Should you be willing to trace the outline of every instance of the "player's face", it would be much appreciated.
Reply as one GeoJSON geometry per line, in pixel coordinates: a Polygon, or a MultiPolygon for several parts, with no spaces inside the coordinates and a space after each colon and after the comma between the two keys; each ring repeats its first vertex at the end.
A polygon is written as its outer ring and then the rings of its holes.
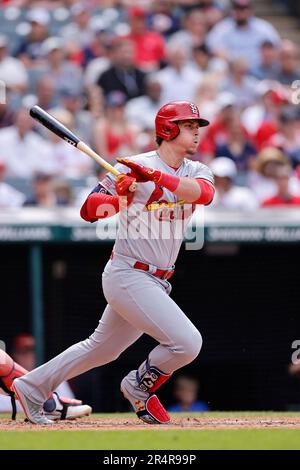
{"type": "Polygon", "coordinates": [[[180,146],[185,154],[192,155],[196,153],[199,143],[200,134],[199,129],[199,124],[197,120],[190,120],[186,121],[182,121],[178,123],[180,131],[179,135],[176,139],[176,143],[180,146]]]}

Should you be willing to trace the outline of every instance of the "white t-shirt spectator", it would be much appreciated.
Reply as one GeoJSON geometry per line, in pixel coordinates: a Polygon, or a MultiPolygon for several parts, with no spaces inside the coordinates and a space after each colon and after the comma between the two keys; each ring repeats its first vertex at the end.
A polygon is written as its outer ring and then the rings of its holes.
{"type": "Polygon", "coordinates": [[[161,100],[164,102],[180,100],[194,101],[197,89],[201,83],[202,74],[187,64],[179,71],[170,66],[166,67],[155,75],[162,88],[161,100]]]}
{"type": "Polygon", "coordinates": [[[216,191],[214,199],[211,205],[213,207],[218,207],[230,210],[243,211],[251,211],[255,210],[258,206],[258,202],[254,194],[249,188],[237,186],[232,186],[227,192],[221,195],[216,191]]]}
{"type": "Polygon", "coordinates": [[[87,28],[82,30],[79,27],[75,22],[72,22],[61,29],[60,36],[62,36],[64,40],[68,42],[72,42],[80,47],[84,47],[88,45],[92,42],[94,34],[90,27],[87,28]]]}
{"type": "Polygon", "coordinates": [[[267,117],[265,107],[261,104],[255,104],[252,106],[247,107],[243,112],[242,111],[241,118],[242,122],[244,127],[245,127],[250,134],[256,134],[257,131],[260,126],[267,117]]]}
{"type": "Polygon", "coordinates": [[[8,56],[3,59],[0,63],[0,80],[4,82],[8,88],[19,86],[26,87],[28,82],[28,77],[26,69],[22,62],[18,59],[8,56]]]}
{"type": "Polygon", "coordinates": [[[63,141],[60,141],[56,143],[48,142],[46,148],[46,159],[52,162],[53,168],[53,173],[56,175],[68,178],[72,178],[76,179],[84,177],[91,173],[92,169],[92,160],[87,157],[75,148],[71,146],[67,143],[63,141]]]}
{"type": "Polygon", "coordinates": [[[83,80],[86,87],[97,84],[97,82],[101,74],[110,68],[111,64],[111,61],[106,57],[99,57],[90,61],[85,70],[83,80]]]}
{"type": "Polygon", "coordinates": [[[225,51],[229,56],[231,58],[247,58],[250,67],[255,67],[260,62],[260,48],[262,43],[266,41],[270,41],[275,45],[279,44],[280,40],[279,36],[275,28],[268,22],[262,19],[254,17],[250,18],[246,27],[238,27],[234,19],[230,17],[231,18],[226,18],[220,22],[211,30],[207,36],[207,43],[210,49],[214,52],[221,50],[225,51]]]}
{"type": "Polygon", "coordinates": [[[4,182],[0,182],[0,208],[6,208],[21,207],[23,204],[26,198],[26,196],[22,193],[10,185],[4,182]]]}
{"type": "Polygon", "coordinates": [[[32,178],[35,172],[52,173],[53,171],[53,166],[51,161],[46,158],[46,143],[43,138],[38,135],[35,132],[29,131],[22,140],[15,126],[11,126],[0,130],[0,140],[1,158],[7,166],[7,176],[11,177],[28,178],[32,178]]]}
{"type": "Polygon", "coordinates": [[[144,95],[133,99],[128,102],[125,109],[125,113],[126,117],[130,123],[142,129],[153,129],[154,127],[155,117],[159,109],[163,104],[162,102],[155,102],[148,96],[144,95]]]}

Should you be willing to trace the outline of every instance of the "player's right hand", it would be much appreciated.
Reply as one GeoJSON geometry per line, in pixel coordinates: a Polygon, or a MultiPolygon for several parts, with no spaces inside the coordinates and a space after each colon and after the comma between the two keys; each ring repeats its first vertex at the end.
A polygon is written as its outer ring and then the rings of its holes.
{"type": "Polygon", "coordinates": [[[136,182],[136,178],[130,175],[125,174],[121,174],[117,177],[116,186],[115,184],[117,194],[120,196],[126,196],[128,197],[133,192],[128,189],[136,182]]]}
{"type": "Polygon", "coordinates": [[[136,181],[136,178],[132,176],[125,174],[120,174],[117,178],[116,185],[115,185],[118,196],[120,196],[119,201],[119,206],[121,210],[129,206],[131,203],[134,197],[135,189],[133,191],[129,189],[136,181]]]}

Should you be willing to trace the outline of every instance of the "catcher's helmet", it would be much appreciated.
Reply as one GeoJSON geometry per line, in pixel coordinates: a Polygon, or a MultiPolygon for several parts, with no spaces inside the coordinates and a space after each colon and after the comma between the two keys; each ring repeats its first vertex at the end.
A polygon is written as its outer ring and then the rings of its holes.
{"type": "Polygon", "coordinates": [[[178,126],[176,122],[178,121],[195,119],[198,120],[200,128],[209,125],[209,121],[200,117],[200,113],[198,108],[195,104],[188,101],[173,101],[166,104],[160,108],[156,116],[155,121],[156,136],[161,138],[167,141],[169,141],[177,137],[180,131],[178,126]]]}

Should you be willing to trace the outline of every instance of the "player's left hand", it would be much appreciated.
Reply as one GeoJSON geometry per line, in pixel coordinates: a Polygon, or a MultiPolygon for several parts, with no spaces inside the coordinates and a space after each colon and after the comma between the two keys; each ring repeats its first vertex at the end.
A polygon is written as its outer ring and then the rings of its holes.
{"type": "Polygon", "coordinates": [[[152,181],[156,183],[158,183],[161,177],[162,173],[161,171],[150,168],[134,162],[125,158],[117,158],[117,161],[122,164],[126,165],[128,167],[133,171],[137,178],[136,179],[137,182],[141,182],[152,181]]]}

